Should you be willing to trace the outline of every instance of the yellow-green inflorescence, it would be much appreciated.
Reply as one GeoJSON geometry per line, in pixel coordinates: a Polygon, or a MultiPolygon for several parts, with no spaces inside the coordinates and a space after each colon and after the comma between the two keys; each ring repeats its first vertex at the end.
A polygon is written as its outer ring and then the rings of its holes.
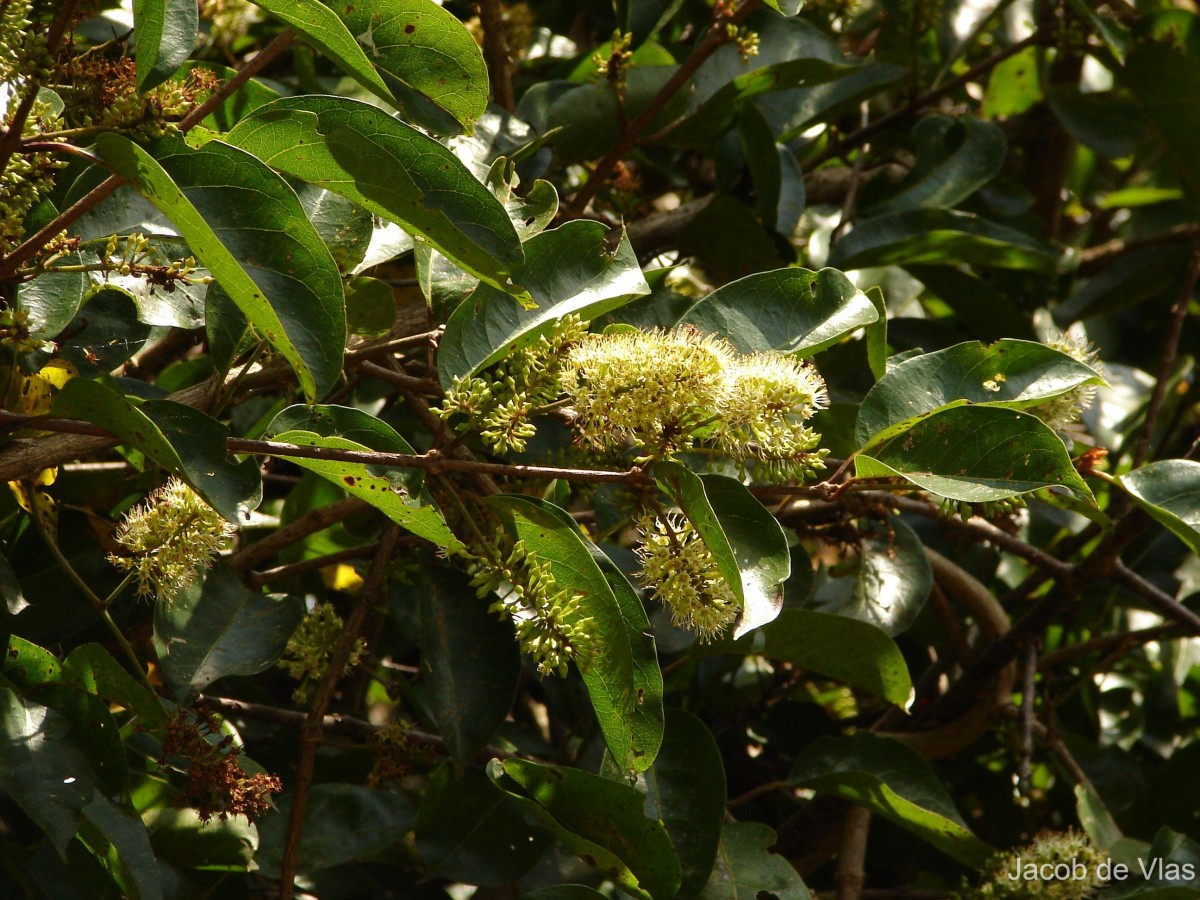
{"type": "MultiPolygon", "coordinates": [[[[321,602],[308,612],[288,641],[283,655],[278,664],[290,677],[302,683],[295,693],[297,701],[305,699],[307,685],[320,681],[326,675],[333,652],[344,628],[344,623],[331,603],[321,602]]],[[[358,638],[344,669],[349,672],[361,659],[366,650],[365,640],[358,638]]]]}
{"type": "Polygon", "coordinates": [[[471,564],[472,582],[481,598],[494,593],[496,598],[489,610],[513,621],[522,650],[531,655],[541,675],[555,673],[565,677],[569,662],[573,660],[581,669],[586,667],[595,648],[593,622],[581,610],[582,595],[558,583],[554,576],[550,563],[529,553],[523,541],[512,542],[503,534],[497,534],[496,545],[512,547],[506,553],[494,549],[471,564]]]}
{"type": "Polygon", "coordinates": [[[690,521],[681,515],[668,514],[664,517],[644,516],[638,524],[642,544],[637,552],[641,563],[640,579],[655,597],[671,609],[673,624],[694,631],[705,641],[718,636],[735,621],[741,609],[741,604],[720,571],[710,550],[690,521]]]}
{"type": "Polygon", "coordinates": [[[824,382],[811,365],[777,353],[741,354],[725,341],[685,327],[671,331],[627,332],[588,336],[569,350],[561,384],[573,404],[581,444],[594,450],[616,450],[632,444],[646,460],[706,446],[744,465],[753,462],[758,480],[803,479],[822,466],[818,435],[805,422],[828,402],[824,382]]]}
{"type": "Polygon", "coordinates": [[[181,590],[193,583],[201,572],[211,566],[215,555],[224,549],[236,529],[181,480],[173,477],[150,494],[143,503],[130,510],[113,536],[126,555],[111,554],[108,559],[119,569],[134,573],[139,596],[169,601],[181,590]]]}
{"type": "Polygon", "coordinates": [[[1032,843],[998,856],[991,862],[978,886],[961,891],[957,896],[962,900],[1021,900],[1025,898],[1045,898],[1049,900],[1084,900],[1097,896],[1104,882],[1101,877],[1106,856],[1082,833],[1071,831],[1063,833],[1046,833],[1035,838],[1032,843]],[[1042,879],[1038,872],[1052,873],[1056,871],[1068,877],[1042,879]],[[1012,878],[1014,872],[1020,877],[1012,878]]]}
{"type": "MultiPolygon", "coordinates": [[[[1028,410],[1052,428],[1061,429],[1078,421],[1082,412],[1090,407],[1094,400],[1097,388],[1094,384],[1083,385],[1028,410]]],[[[1057,333],[1046,341],[1047,345],[1088,366],[1103,378],[1104,368],[1096,349],[1084,336],[1073,331],[1057,333]]]]}

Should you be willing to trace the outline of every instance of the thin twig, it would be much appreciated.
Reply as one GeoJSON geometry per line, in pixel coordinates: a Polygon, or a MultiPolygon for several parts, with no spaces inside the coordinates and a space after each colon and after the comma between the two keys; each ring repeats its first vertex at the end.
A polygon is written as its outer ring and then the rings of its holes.
{"type": "Polygon", "coordinates": [[[871,815],[870,810],[862,806],[855,805],[848,810],[843,820],[841,844],[836,875],[837,889],[836,900],[860,900],[865,882],[865,872],[864,867],[871,815]]]}
{"type": "Polygon", "coordinates": [[[1038,654],[1036,641],[1031,639],[1026,642],[1022,684],[1021,727],[1021,755],[1018,767],[1018,792],[1027,803],[1030,796],[1032,769],[1034,725],[1036,718],[1035,686],[1038,669],[1038,654]]]}
{"type": "Polygon", "coordinates": [[[346,497],[333,503],[314,509],[295,521],[274,531],[265,538],[242,549],[228,557],[227,562],[235,573],[242,574],[270,559],[283,549],[333,525],[355,514],[371,509],[370,505],[355,497],[346,497]]]}
{"type": "Polygon", "coordinates": [[[276,582],[348,561],[371,557],[376,553],[379,546],[377,542],[336,552],[286,565],[278,566],[268,570],[252,572],[244,579],[248,586],[256,588],[272,582],[276,582]]]}
{"type": "Polygon", "coordinates": [[[484,38],[483,53],[492,89],[493,102],[511,112],[515,107],[512,81],[510,56],[505,33],[504,12],[501,0],[478,0],[478,9],[484,38]]]}

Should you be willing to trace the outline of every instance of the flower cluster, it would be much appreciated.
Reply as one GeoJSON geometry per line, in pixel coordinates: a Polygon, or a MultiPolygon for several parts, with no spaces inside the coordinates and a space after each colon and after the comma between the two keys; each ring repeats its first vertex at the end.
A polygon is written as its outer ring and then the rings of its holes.
{"type": "Polygon", "coordinates": [[[581,611],[582,596],[557,582],[549,562],[530,554],[523,540],[512,544],[504,534],[499,534],[496,543],[501,546],[511,544],[511,550],[502,558],[498,553],[489,560],[477,559],[472,565],[472,583],[481,597],[494,593],[497,598],[489,609],[513,621],[522,650],[532,656],[540,673],[566,675],[568,664],[573,659],[579,667],[586,667],[594,649],[593,621],[581,611]]]}
{"type": "MultiPolygon", "coordinates": [[[[326,675],[334,649],[343,632],[344,623],[331,603],[324,602],[318,604],[306,615],[288,641],[283,655],[278,664],[290,677],[302,683],[295,693],[298,703],[304,699],[306,685],[318,682],[326,675]]],[[[356,642],[346,666],[347,673],[358,664],[366,650],[366,643],[360,637],[356,642]]]]}
{"type": "Polygon", "coordinates": [[[640,521],[641,545],[637,552],[641,562],[640,580],[653,592],[655,597],[670,607],[674,625],[696,631],[704,641],[715,638],[735,621],[741,609],[740,602],[719,570],[715,558],[691,522],[682,516],[669,514],[665,517],[647,516],[640,521]]]}
{"type": "Polygon", "coordinates": [[[1030,844],[996,857],[989,865],[979,886],[959,892],[959,900],[1003,900],[1007,898],[1045,898],[1049,900],[1084,900],[1095,896],[1104,883],[1100,875],[1105,857],[1084,834],[1070,831],[1063,833],[1048,833],[1040,835],[1030,844]],[[1043,880],[1039,878],[1012,878],[1012,872],[1029,870],[1030,863],[1039,871],[1053,871],[1055,867],[1065,865],[1071,869],[1074,877],[1058,880],[1043,880]]]}
{"type": "Polygon", "coordinates": [[[478,430],[484,443],[496,453],[521,452],[536,431],[531,419],[538,408],[554,401],[559,393],[560,368],[563,350],[586,335],[586,326],[578,316],[567,316],[557,322],[548,333],[540,335],[533,344],[515,351],[496,367],[490,378],[475,376],[457,378],[448,392],[439,413],[445,419],[460,413],[466,419],[459,424],[459,430],[478,430]]]}
{"type": "MultiPolygon", "coordinates": [[[[26,217],[52,189],[56,172],[65,166],[65,161],[48,152],[18,153],[9,158],[0,177],[0,251],[6,252],[17,244],[24,235],[26,217]]],[[[33,104],[30,114],[23,124],[23,136],[33,138],[61,128],[62,120],[48,103],[37,99],[33,104]]],[[[11,114],[0,114],[0,121],[7,129],[11,124],[11,114]]]]}
{"type": "MultiPolygon", "coordinates": [[[[1039,418],[1053,429],[1059,430],[1078,421],[1082,411],[1089,408],[1094,400],[1097,388],[1094,384],[1080,386],[1060,396],[1051,399],[1026,411],[1039,418]]],[[[1104,370],[1095,347],[1081,334],[1071,331],[1057,334],[1046,341],[1047,345],[1088,366],[1103,377],[1104,370]]]]}
{"type": "Polygon", "coordinates": [[[212,564],[213,556],[224,549],[236,528],[213,509],[194,491],[173,476],[162,486],[150,494],[144,503],[129,511],[113,537],[129,555],[110,554],[109,561],[120,569],[135,573],[139,595],[145,597],[153,595],[167,602],[195,580],[198,574],[212,564]]]}
{"type": "Polygon", "coordinates": [[[822,466],[818,435],[804,423],[827,402],[824,382],[810,365],[777,353],[740,354],[725,341],[685,327],[671,331],[632,331],[590,336],[570,349],[561,384],[573,403],[581,444],[595,450],[619,450],[630,444],[641,451],[641,459],[665,457],[707,443],[720,453],[743,464],[753,461],[760,480],[803,478],[822,466]]]}

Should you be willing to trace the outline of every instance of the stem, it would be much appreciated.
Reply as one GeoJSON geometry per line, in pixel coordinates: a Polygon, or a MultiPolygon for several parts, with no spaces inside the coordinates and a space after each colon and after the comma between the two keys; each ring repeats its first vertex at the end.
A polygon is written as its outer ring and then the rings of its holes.
{"type": "Polygon", "coordinates": [[[511,112],[515,107],[510,65],[510,55],[505,33],[503,3],[499,0],[479,0],[477,5],[484,36],[483,52],[492,88],[493,100],[496,104],[511,112]]]}

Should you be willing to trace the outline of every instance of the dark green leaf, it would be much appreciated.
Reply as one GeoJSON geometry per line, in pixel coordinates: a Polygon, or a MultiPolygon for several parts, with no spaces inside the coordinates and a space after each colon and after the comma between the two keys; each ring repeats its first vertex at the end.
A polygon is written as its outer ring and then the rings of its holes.
{"type": "Polygon", "coordinates": [[[194,809],[155,808],[147,809],[144,819],[150,832],[151,845],[158,858],[175,866],[198,869],[234,871],[244,871],[250,863],[258,846],[258,833],[254,825],[241,816],[202,822],[194,809]]]}
{"type": "Polygon", "coordinates": [[[811,900],[812,896],[793,866],[783,857],[769,852],[776,840],[775,832],[768,826],[755,822],[728,822],[723,826],[716,864],[708,882],[699,896],[699,900],[759,900],[764,897],[771,897],[777,900],[811,900]]]}
{"type": "MultiPolygon", "coordinates": [[[[422,473],[415,468],[383,467],[359,463],[292,457],[294,463],[317,474],[378,509],[402,527],[442,547],[452,548],[460,545],[432,498],[423,488],[422,473]]],[[[382,420],[354,408],[328,405],[308,407],[297,405],[284,410],[266,427],[266,436],[275,441],[319,448],[412,455],[416,452],[404,439],[382,420]]]]}
{"type": "Polygon", "coordinates": [[[642,900],[654,900],[674,896],[680,885],[681,871],[670,840],[662,824],[643,815],[644,798],[635,788],[579,770],[510,759],[489,762],[488,773],[492,781],[513,796],[530,815],[557,835],[564,845],[626,890],[642,900]]]}
{"type": "Polygon", "coordinates": [[[790,574],[790,556],[785,535],[775,519],[744,485],[730,477],[713,474],[698,476],[678,463],[666,462],[655,465],[655,478],[689,519],[712,553],[721,572],[742,605],[733,633],[735,639],[775,619],[783,605],[783,584],[790,574]]]}
{"type": "Polygon", "coordinates": [[[873,376],[877,382],[884,377],[887,371],[888,342],[887,337],[887,316],[884,296],[881,288],[875,285],[865,293],[877,310],[878,317],[876,321],[866,327],[865,333],[869,364],[873,376]]]}
{"type": "Polygon", "coordinates": [[[1048,92],[1047,101],[1064,128],[1076,139],[1100,155],[1113,159],[1130,156],[1151,137],[1150,131],[1138,108],[1126,98],[1111,92],[1082,93],[1076,85],[1054,85],[1048,92]]]}
{"type": "Polygon", "coordinates": [[[567,884],[569,885],[558,885],[544,888],[522,895],[518,900],[604,900],[604,895],[592,888],[581,885],[567,884]]]}
{"type": "Polygon", "coordinates": [[[525,246],[526,263],[519,280],[530,293],[537,307],[527,309],[511,296],[483,284],[451,316],[439,345],[438,362],[439,377],[446,387],[457,377],[473,374],[534,340],[565,315],[576,314],[590,320],[650,292],[626,233],[619,232],[619,243],[611,240],[614,236],[600,222],[574,221],[531,238],[525,246]]]}
{"type": "Polygon", "coordinates": [[[821,611],[847,616],[875,625],[891,637],[909,629],[925,604],[933,583],[932,571],[921,540],[898,516],[890,515],[885,524],[872,520],[859,525],[862,538],[855,573],[829,582],[835,589],[828,598],[818,594],[821,611]]]}
{"type": "Polygon", "coordinates": [[[1118,481],[1142,508],[1190,547],[1195,553],[1200,553],[1200,463],[1181,459],[1170,459],[1151,463],[1119,477],[1118,481]]]}
{"type": "Polygon", "coordinates": [[[73,649],[63,664],[63,681],[77,685],[87,692],[98,695],[108,702],[118,704],[138,716],[144,725],[152,728],[163,723],[162,707],[146,688],[131,675],[99,644],[89,643],[73,649]]]}
{"type": "Polygon", "coordinates": [[[138,405],[101,382],[77,378],[69,381],[56,399],[53,409],[55,415],[89,421],[110,431],[160,465],[188,483],[215,509],[228,520],[237,524],[242,524],[261,501],[261,479],[257,463],[252,458],[236,463],[228,462],[226,447],[228,428],[196,409],[168,400],[151,400],[138,405]]]}
{"type": "Polygon", "coordinates": [[[330,251],[342,276],[356,269],[365,257],[373,232],[373,218],[370,212],[342,195],[306,182],[298,182],[294,188],[307,216],[330,251]]]}
{"type": "Polygon", "coordinates": [[[255,110],[226,136],[229,142],[249,151],[283,173],[343,195],[378,216],[397,223],[469,271],[503,290],[519,291],[515,284],[524,256],[517,234],[503,206],[449,150],[428,136],[370,105],[342,98],[309,96],[286,98],[255,110]]]}
{"type": "Polygon", "coordinates": [[[102,792],[115,799],[123,798],[128,792],[130,774],[126,750],[121,737],[119,727],[106,702],[99,697],[64,682],[41,686],[31,697],[51,708],[69,723],[68,739],[88,762],[98,796],[102,792]]]}
{"type": "Polygon", "coordinates": [[[584,595],[577,615],[581,618],[591,617],[594,633],[603,639],[597,653],[580,670],[609,751],[622,773],[645,771],[653,762],[663,736],[661,675],[654,657],[654,642],[645,636],[650,627],[640,606],[627,602],[632,590],[626,582],[621,602],[582,537],[549,505],[511,494],[491,498],[488,505],[502,518],[514,537],[525,542],[528,551],[540,560],[548,562],[556,581],[584,595]]]}
{"type": "Polygon", "coordinates": [[[1035,271],[1047,275],[1054,274],[1058,258],[1050,247],[1024,233],[965,212],[940,209],[926,209],[880,216],[862,221],[836,244],[829,260],[829,265],[842,269],[854,269],[895,264],[900,265],[924,263],[955,265],[965,262],[984,267],[1035,271]]]}
{"type": "Polygon", "coordinates": [[[679,324],[687,324],[725,337],[742,353],[771,351],[810,356],[835,343],[854,330],[877,321],[878,313],[869,298],[856,288],[839,270],[825,269],[815,272],[800,268],[790,268],[750,275],[718,289],[696,304],[681,318],[679,324]]]}
{"type": "Polygon", "coordinates": [[[381,280],[360,275],[347,285],[347,319],[349,329],[352,333],[370,337],[381,337],[387,334],[396,320],[396,298],[390,285],[381,280]]]}
{"type": "Polygon", "coordinates": [[[98,792],[83,810],[85,822],[80,832],[82,842],[110,874],[125,896],[134,900],[154,900],[163,896],[159,869],[146,827],[137,815],[118,808],[98,792]]]}
{"type": "Polygon", "coordinates": [[[61,357],[74,365],[81,374],[90,373],[101,374],[110,372],[136,354],[144,345],[151,332],[151,327],[138,319],[140,313],[135,301],[125,291],[113,288],[104,288],[90,295],[69,325],[64,329],[57,342],[61,348],[61,357]]]}
{"type": "Polygon", "coordinates": [[[417,815],[415,836],[417,848],[432,875],[487,887],[499,887],[515,881],[535,864],[548,843],[546,833],[527,825],[522,811],[513,799],[494,785],[480,770],[468,769],[457,779],[450,764],[444,764],[432,775],[417,815]]]}
{"type": "Polygon", "coordinates": [[[23,698],[10,688],[0,685],[0,786],[47,835],[60,854],[79,828],[84,808],[94,797],[92,777],[85,760],[67,736],[70,727],[67,720],[50,708],[23,698]]]}
{"type": "Polygon", "coordinates": [[[466,576],[451,569],[424,567],[421,585],[421,666],[434,719],[456,762],[466,762],[489,741],[503,722],[515,698],[520,674],[520,655],[510,627],[488,611],[488,600],[477,597],[466,576]]]}
{"type": "Polygon", "coordinates": [[[645,815],[662,822],[681,863],[682,879],[676,900],[691,900],[699,894],[708,880],[715,861],[725,814],[726,782],[720,750],[708,729],[700,719],[682,710],[672,710],[667,713],[663,744],[653,766],[643,775],[646,794],[645,815]]]}
{"type": "Polygon", "coordinates": [[[860,805],[906,829],[968,866],[980,867],[995,851],[973,834],[959,815],[950,796],[927,761],[916,751],[899,742],[863,731],[848,737],[822,737],[807,748],[796,761],[788,780],[798,786],[835,794],[860,805]]]}
{"type": "Polygon", "coordinates": [[[765,0],[766,5],[778,11],[786,16],[792,16],[797,15],[804,5],[802,0],[765,0]]]}
{"type": "Polygon", "coordinates": [[[167,685],[182,702],[188,703],[205,687],[220,678],[232,675],[252,675],[266,670],[280,658],[288,640],[304,616],[304,604],[301,598],[279,595],[265,595],[248,590],[226,565],[220,564],[208,574],[202,585],[195,584],[183,590],[169,603],[160,603],[155,606],[154,643],[167,685]]]}
{"type": "Polygon", "coordinates": [[[965,404],[1025,409],[1089,384],[1104,385],[1102,377],[1089,366],[1060,351],[1036,342],[1003,339],[987,347],[979,342],[960,343],[945,350],[916,356],[892,368],[863,399],[856,428],[856,440],[862,445],[895,437],[935,410],[965,404]]]}
{"type": "Polygon", "coordinates": [[[96,141],[105,164],[124,177],[173,222],[194,253],[262,335],[295,368],[306,396],[313,400],[327,391],[340,375],[346,333],[343,290],[336,264],[288,184],[252,155],[221,141],[211,141],[195,151],[178,139],[165,139],[155,146],[154,155],[116,133],[104,133],[96,141]]]}
{"type": "Polygon", "coordinates": [[[984,502],[1008,498],[1056,486],[1065,487],[1082,502],[1095,506],[1091,492],[1074,468],[1061,439],[1036,417],[1015,410],[978,406],[963,406],[943,410],[922,419],[902,434],[872,444],[868,453],[856,458],[858,477],[901,477],[939,496],[966,502],[984,502]]]}
{"type": "MultiPolygon", "coordinates": [[[[46,339],[56,338],[68,326],[84,301],[91,284],[88,272],[57,272],[51,271],[18,285],[16,291],[16,308],[26,313],[26,324],[31,334],[46,339]]],[[[60,260],[63,264],[77,266],[97,263],[98,257],[91,253],[72,253],[60,260]]]]}
{"type": "Polygon", "coordinates": [[[133,9],[135,26],[134,35],[138,91],[146,91],[166,81],[187,59],[195,47],[198,27],[198,5],[190,0],[134,0],[133,9]]]}

